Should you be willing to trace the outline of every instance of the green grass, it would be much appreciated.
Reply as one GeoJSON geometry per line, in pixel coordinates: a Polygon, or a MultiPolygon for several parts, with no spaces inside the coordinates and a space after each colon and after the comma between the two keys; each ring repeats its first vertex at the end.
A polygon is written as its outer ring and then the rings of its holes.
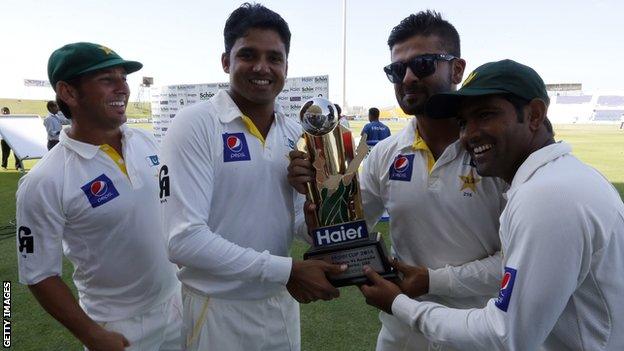
{"type": "MultiPolygon", "coordinates": [[[[341,298],[333,301],[312,303],[301,307],[302,332],[302,350],[373,350],[380,325],[376,310],[368,306],[357,289],[350,287],[341,289],[341,298]]],[[[12,281],[12,339],[15,350],[81,350],[80,345],[70,333],[47,314],[38,304],[27,289],[17,282],[17,274],[15,237],[1,235],[0,240],[0,278],[12,281]]],[[[555,126],[558,139],[563,139],[571,143],[577,156],[602,172],[614,184],[624,199],[624,131],[618,130],[616,126],[555,126]]],[[[13,171],[0,171],[0,234],[8,233],[3,227],[13,220],[15,215],[15,191],[20,174],[13,171]]],[[[65,260],[64,264],[63,279],[74,289],[71,279],[72,266],[65,260]]],[[[292,255],[297,258],[301,257],[307,245],[296,242],[293,248],[292,255]]],[[[350,122],[354,133],[359,133],[365,122],[350,122]]],[[[388,123],[393,133],[401,129],[404,123],[388,123]]],[[[381,223],[376,229],[385,234],[387,244],[387,223],[381,223]]],[[[25,161],[26,169],[32,168],[37,161],[25,161]]],[[[149,130],[151,125],[135,125],[149,130]]],[[[9,160],[11,168],[13,160],[9,160]]]]}
{"type": "MultiPolygon", "coordinates": [[[[0,107],[8,107],[12,114],[37,114],[41,116],[46,116],[48,113],[46,106],[47,100],[10,99],[4,98],[0,98],[0,107]]],[[[151,115],[151,108],[149,102],[136,103],[134,102],[129,102],[127,113],[128,118],[146,118],[151,115]]]]}

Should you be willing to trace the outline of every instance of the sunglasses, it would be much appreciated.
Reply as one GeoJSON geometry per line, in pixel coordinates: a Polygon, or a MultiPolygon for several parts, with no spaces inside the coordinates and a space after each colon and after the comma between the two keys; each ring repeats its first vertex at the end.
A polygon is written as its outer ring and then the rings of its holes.
{"type": "Polygon", "coordinates": [[[450,61],[457,58],[455,56],[448,54],[423,54],[415,57],[405,62],[396,62],[384,67],[384,71],[391,83],[402,83],[408,68],[408,66],[417,78],[421,79],[433,74],[436,69],[436,61],[442,60],[445,61],[450,61]]]}

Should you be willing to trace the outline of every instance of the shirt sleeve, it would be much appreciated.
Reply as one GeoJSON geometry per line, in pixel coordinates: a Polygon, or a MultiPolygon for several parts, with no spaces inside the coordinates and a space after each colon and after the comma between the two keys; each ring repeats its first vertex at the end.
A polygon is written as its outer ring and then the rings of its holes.
{"type": "Polygon", "coordinates": [[[429,269],[429,294],[456,297],[487,296],[495,296],[499,289],[499,285],[502,277],[502,259],[500,251],[492,255],[479,260],[471,261],[459,266],[452,266],[448,265],[438,269],[429,269]]]}
{"type": "Polygon", "coordinates": [[[210,126],[203,124],[212,121],[213,117],[207,113],[203,115],[195,109],[191,108],[181,111],[176,117],[163,141],[162,150],[163,161],[169,175],[170,195],[162,200],[164,228],[168,235],[168,249],[170,260],[179,265],[205,270],[212,275],[235,280],[255,280],[286,284],[289,278],[292,264],[292,258],[272,255],[267,251],[259,252],[249,248],[242,247],[224,238],[208,226],[212,203],[212,194],[214,190],[212,147],[219,145],[218,140],[212,140],[216,126],[210,126]]]}
{"type": "Polygon", "coordinates": [[[383,162],[381,162],[381,149],[378,147],[372,149],[370,153],[365,160],[360,175],[360,184],[364,214],[368,229],[371,231],[374,227],[383,213],[385,208],[383,203],[380,174],[382,174],[380,167],[383,167],[383,162]]]}
{"type": "Polygon", "coordinates": [[[402,296],[396,298],[392,307],[393,313],[412,328],[420,331],[433,341],[438,341],[461,349],[524,350],[536,350],[544,342],[558,320],[576,288],[587,272],[591,256],[589,235],[583,232],[585,216],[576,209],[574,203],[552,189],[532,189],[532,194],[510,201],[502,219],[501,232],[508,244],[504,264],[505,270],[498,298],[490,300],[485,308],[468,310],[453,309],[432,303],[421,303],[402,296]]]}
{"type": "Polygon", "coordinates": [[[38,173],[32,172],[20,179],[17,192],[16,211],[17,231],[16,240],[17,248],[19,280],[22,284],[33,285],[50,276],[60,276],[62,271],[62,238],[64,230],[65,218],[61,210],[61,190],[54,183],[52,179],[38,176],[38,173]]]}

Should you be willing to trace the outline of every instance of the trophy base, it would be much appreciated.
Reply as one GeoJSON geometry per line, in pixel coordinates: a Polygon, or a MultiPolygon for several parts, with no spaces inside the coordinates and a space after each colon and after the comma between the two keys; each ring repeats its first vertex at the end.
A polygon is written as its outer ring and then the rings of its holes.
{"type": "Polygon", "coordinates": [[[392,280],[397,278],[396,272],[391,265],[382,239],[380,233],[371,233],[369,238],[346,243],[330,245],[321,247],[313,247],[304,253],[304,260],[312,259],[321,260],[334,264],[347,264],[348,267],[346,271],[338,275],[328,276],[329,281],[336,287],[365,284],[368,280],[363,271],[363,266],[368,265],[384,278],[392,280]]]}

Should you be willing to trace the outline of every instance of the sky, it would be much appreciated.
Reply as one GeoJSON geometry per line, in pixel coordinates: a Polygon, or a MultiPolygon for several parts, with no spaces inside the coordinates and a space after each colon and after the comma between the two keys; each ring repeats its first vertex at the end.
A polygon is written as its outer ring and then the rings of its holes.
{"type": "MultiPolygon", "coordinates": [[[[391,29],[409,14],[428,9],[437,10],[458,29],[461,38],[462,56],[467,62],[465,77],[473,69],[486,62],[509,58],[535,68],[547,83],[582,83],[584,92],[624,93],[624,43],[624,2],[615,0],[513,1],[347,0],[346,102],[348,106],[387,107],[396,105],[393,89],[382,70],[391,60],[386,42],[391,29]]],[[[144,69],[128,77],[133,100],[137,100],[142,76],[154,77],[154,85],[194,84],[229,81],[222,69],[220,59],[223,48],[223,27],[229,14],[240,5],[242,1],[158,0],[107,0],[1,0],[0,7],[2,15],[0,34],[0,98],[46,99],[54,97],[52,88],[24,88],[23,79],[47,80],[47,61],[52,51],[70,42],[89,41],[110,47],[126,59],[137,60],[144,64],[144,69]]],[[[329,74],[330,100],[342,104],[342,36],[343,0],[266,0],[259,2],[280,14],[289,24],[292,34],[288,76],[293,77],[329,74]]],[[[146,92],[141,98],[149,99],[146,92]]]]}

